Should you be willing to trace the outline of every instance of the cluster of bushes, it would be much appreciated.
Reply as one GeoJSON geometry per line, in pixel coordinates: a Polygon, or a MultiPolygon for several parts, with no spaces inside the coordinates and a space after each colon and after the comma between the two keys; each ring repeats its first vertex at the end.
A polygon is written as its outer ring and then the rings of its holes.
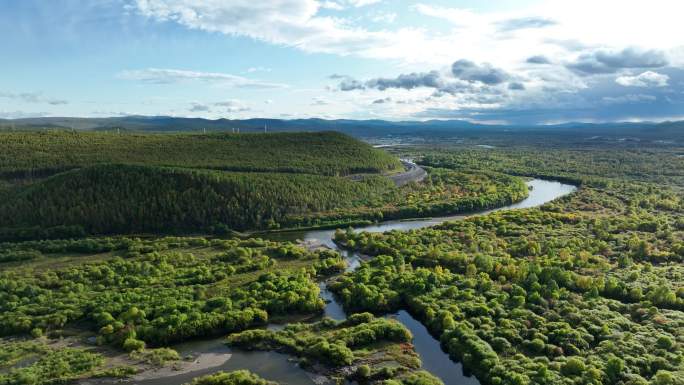
{"type": "Polygon", "coordinates": [[[152,241],[130,243],[128,247],[136,247],[145,252],[126,259],[115,257],[92,263],[42,271],[18,268],[0,271],[0,335],[11,335],[50,332],[78,322],[87,325],[97,332],[100,343],[111,343],[130,351],[141,350],[146,344],[161,345],[196,337],[241,330],[266,323],[270,315],[313,314],[321,311],[324,305],[319,296],[319,288],[314,280],[315,276],[338,271],[344,268],[341,257],[333,252],[309,252],[301,248],[258,240],[207,241],[201,238],[165,238],[157,245],[152,241]],[[198,256],[184,251],[162,251],[168,247],[193,244],[198,256]]]}
{"type": "Polygon", "coordinates": [[[1,341],[0,346],[0,385],[33,385],[65,383],[93,373],[104,363],[104,359],[101,355],[84,350],[67,347],[53,347],[40,342],[28,341],[1,341]],[[15,365],[21,362],[28,362],[24,365],[15,365]]]}
{"type": "Polygon", "coordinates": [[[409,331],[395,321],[383,319],[376,319],[369,313],[355,314],[346,321],[336,324],[332,321],[325,321],[312,325],[297,324],[289,325],[282,331],[260,330],[252,330],[231,335],[228,340],[230,345],[251,349],[259,348],[263,350],[278,349],[298,356],[302,356],[336,366],[350,365],[355,358],[352,349],[363,347],[379,341],[404,342],[410,342],[412,337],[409,331]]]}
{"type": "MultiPolygon", "coordinates": [[[[128,258],[135,257],[156,251],[158,252],[176,249],[203,247],[212,247],[229,250],[245,250],[239,246],[245,244],[250,246],[266,248],[266,253],[274,258],[286,258],[273,250],[286,250],[295,259],[303,257],[304,253],[298,248],[292,245],[286,245],[271,246],[266,242],[259,240],[249,240],[245,242],[228,241],[219,239],[209,240],[203,237],[179,237],[168,236],[159,238],[117,237],[93,237],[50,240],[38,240],[18,242],[0,242],[0,262],[23,261],[28,261],[43,257],[48,258],[58,258],[65,255],[76,256],[86,256],[94,254],[113,252],[120,256],[128,258]]],[[[327,257],[335,257],[331,253],[327,257]]]]}
{"type": "Polygon", "coordinates": [[[145,349],[141,343],[132,343],[137,346],[124,346],[124,348],[130,351],[130,358],[149,364],[155,367],[162,367],[174,362],[178,362],[181,358],[178,352],[175,349],[167,348],[145,349]]]}
{"type": "Polygon", "coordinates": [[[371,313],[359,313],[351,315],[347,320],[337,322],[329,319],[309,324],[289,324],[282,330],[250,330],[230,335],[227,344],[245,349],[272,350],[281,351],[299,357],[303,364],[319,363],[325,365],[333,378],[339,381],[354,380],[365,383],[405,384],[442,385],[442,381],[419,369],[421,365],[414,351],[407,345],[412,339],[411,333],[402,325],[396,321],[383,318],[375,318],[371,313]],[[354,370],[340,370],[349,366],[354,370]]]}
{"type": "Polygon", "coordinates": [[[226,372],[221,372],[197,378],[192,381],[189,385],[277,385],[273,382],[267,381],[248,371],[244,370],[238,370],[240,371],[226,372]]]}

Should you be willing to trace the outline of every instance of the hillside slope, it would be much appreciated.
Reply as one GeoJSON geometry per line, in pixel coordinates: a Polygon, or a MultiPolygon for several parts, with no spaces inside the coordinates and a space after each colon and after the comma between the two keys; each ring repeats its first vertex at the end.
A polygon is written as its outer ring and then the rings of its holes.
{"type": "Polygon", "coordinates": [[[67,171],[26,186],[17,186],[6,192],[0,202],[0,239],[24,239],[69,237],[90,234],[172,233],[203,232],[224,233],[230,230],[257,230],[319,226],[345,226],[351,223],[374,221],[383,218],[402,218],[457,213],[498,206],[519,200],[527,196],[527,186],[518,178],[492,173],[460,173],[431,168],[429,177],[421,184],[409,184],[398,188],[389,177],[368,174],[361,180],[342,177],[301,174],[232,172],[151,166],[108,164],[67,171]]]}
{"type": "Polygon", "coordinates": [[[0,177],[15,178],[50,175],[75,168],[99,164],[117,163],[242,171],[301,173],[324,175],[346,175],[354,173],[379,173],[402,168],[400,162],[385,152],[374,149],[369,145],[345,135],[333,132],[313,133],[223,134],[122,134],[87,132],[80,133],[61,131],[49,132],[6,132],[0,134],[0,177]]]}
{"type": "Polygon", "coordinates": [[[398,187],[386,173],[402,167],[398,159],[383,151],[339,133],[215,134],[210,135],[77,133],[61,132],[0,134],[0,144],[8,150],[0,155],[0,239],[8,240],[71,237],[92,234],[185,233],[225,233],[231,230],[244,231],[327,226],[347,226],[352,223],[366,223],[385,218],[402,218],[455,213],[499,206],[521,199],[527,194],[527,189],[520,179],[493,173],[471,173],[432,169],[429,176],[420,183],[412,182],[398,187]]]}
{"type": "Polygon", "coordinates": [[[376,199],[395,185],[387,178],[377,176],[356,182],[343,178],[301,174],[247,173],[113,164],[95,166],[62,173],[38,183],[19,189],[0,204],[0,223],[7,227],[31,227],[80,226],[88,233],[114,233],[165,232],[177,230],[201,230],[218,224],[237,230],[274,228],[289,215],[355,207],[376,199]]]}

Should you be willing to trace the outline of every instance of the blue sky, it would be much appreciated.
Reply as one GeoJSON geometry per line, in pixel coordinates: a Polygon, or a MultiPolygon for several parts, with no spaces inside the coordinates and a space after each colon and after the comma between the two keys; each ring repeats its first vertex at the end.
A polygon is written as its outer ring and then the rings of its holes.
{"type": "Polygon", "coordinates": [[[422,1],[386,0],[272,0],[265,2],[249,0],[0,0],[0,117],[162,115],[216,118],[378,118],[395,120],[462,119],[479,122],[541,124],[575,121],[597,122],[684,119],[684,29],[679,18],[684,12],[684,4],[676,0],[575,0],[422,1]]]}

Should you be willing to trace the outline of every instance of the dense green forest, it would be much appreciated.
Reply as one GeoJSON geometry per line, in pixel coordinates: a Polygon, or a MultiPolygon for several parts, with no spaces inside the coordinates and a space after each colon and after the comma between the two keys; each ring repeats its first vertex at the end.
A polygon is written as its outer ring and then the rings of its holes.
{"type": "Polygon", "coordinates": [[[100,165],[61,173],[36,183],[16,188],[0,202],[0,240],[55,238],[96,234],[126,234],[146,232],[162,233],[199,231],[222,234],[235,230],[271,229],[344,224],[352,222],[368,222],[381,219],[402,218],[458,213],[499,206],[520,200],[527,195],[527,187],[520,179],[496,173],[472,173],[432,168],[426,182],[398,187],[386,177],[369,175],[356,182],[346,178],[304,174],[248,173],[125,165],[100,165]]]}
{"type": "Polygon", "coordinates": [[[332,132],[316,133],[220,134],[151,134],[131,133],[121,134],[90,132],[74,132],[56,130],[43,132],[0,132],[0,176],[8,178],[42,177],[62,171],[94,165],[113,163],[240,171],[301,173],[334,176],[361,173],[377,173],[401,169],[397,159],[364,143],[345,135],[332,132]]]}
{"type": "Polygon", "coordinates": [[[511,146],[503,144],[501,148],[488,149],[469,146],[457,146],[439,150],[431,148],[421,148],[411,152],[412,156],[421,156],[422,164],[437,167],[447,167],[452,169],[498,171],[506,174],[545,177],[551,179],[566,178],[579,182],[593,178],[601,179],[643,181],[680,186],[684,186],[684,158],[680,149],[670,147],[598,146],[562,146],[556,145],[551,149],[546,149],[543,145],[535,146],[511,146]]]}
{"type": "Polygon", "coordinates": [[[85,233],[127,233],[206,229],[218,225],[226,229],[244,230],[276,227],[285,220],[288,214],[303,214],[340,208],[353,208],[382,198],[386,191],[396,188],[388,178],[372,177],[356,182],[341,178],[302,174],[244,173],[121,165],[102,165],[66,172],[26,187],[8,197],[0,206],[0,222],[9,227],[19,228],[37,226],[43,229],[60,226],[82,226],[85,233]]]}

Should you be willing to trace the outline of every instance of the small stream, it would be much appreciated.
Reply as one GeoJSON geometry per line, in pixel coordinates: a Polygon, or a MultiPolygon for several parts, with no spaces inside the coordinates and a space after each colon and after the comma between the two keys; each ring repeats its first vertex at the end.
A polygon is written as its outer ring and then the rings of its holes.
{"type": "Polygon", "coordinates": [[[402,310],[396,314],[391,316],[406,326],[412,333],[414,337],[413,343],[416,351],[419,355],[422,362],[423,369],[440,378],[447,385],[479,385],[479,381],[474,377],[465,374],[463,370],[462,364],[452,361],[447,354],[442,351],[439,341],[430,335],[428,329],[406,311],[402,310]]]}
{"type": "MultiPolygon", "coordinates": [[[[220,371],[246,369],[266,379],[289,385],[314,385],[311,375],[289,360],[288,356],[273,352],[255,352],[232,349],[226,346],[223,338],[190,342],[174,346],[182,356],[204,354],[230,354],[230,358],[224,363],[210,368],[162,378],[139,381],[134,383],[148,385],[179,385],[189,382],[192,378],[220,371]]],[[[414,336],[413,344],[423,363],[423,368],[439,378],[447,385],[479,385],[478,379],[464,374],[461,364],[450,360],[447,354],[442,351],[438,340],[431,336],[425,326],[415,319],[407,312],[403,310],[388,316],[396,319],[407,327],[414,336]]],[[[531,188],[529,196],[520,202],[500,208],[470,214],[466,216],[481,215],[501,210],[535,207],[576,191],[575,186],[552,181],[534,179],[527,183],[531,188]]],[[[303,241],[326,246],[339,252],[347,259],[348,264],[347,271],[352,271],[360,266],[361,257],[353,252],[340,249],[332,240],[335,230],[312,230],[264,234],[260,237],[277,241],[303,241]]],[[[451,216],[412,220],[395,220],[358,228],[354,231],[381,232],[396,230],[405,231],[437,225],[447,221],[462,220],[466,215],[451,216]]],[[[324,315],[336,320],[346,319],[346,314],[341,305],[327,288],[326,283],[321,282],[321,296],[326,302],[324,315]]],[[[277,329],[282,325],[270,325],[269,328],[277,329]]]]}

